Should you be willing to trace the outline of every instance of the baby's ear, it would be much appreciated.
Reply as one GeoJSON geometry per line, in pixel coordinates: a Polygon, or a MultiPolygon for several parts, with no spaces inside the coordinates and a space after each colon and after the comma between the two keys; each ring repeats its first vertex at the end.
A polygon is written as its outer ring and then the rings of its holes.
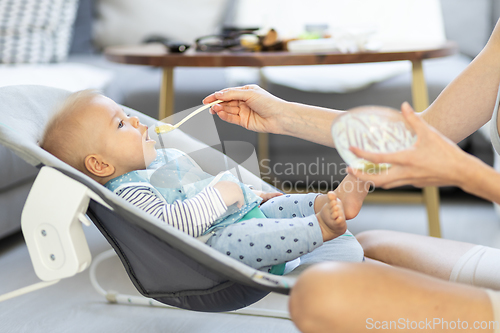
{"type": "Polygon", "coordinates": [[[87,155],[84,162],[85,168],[92,174],[98,177],[107,177],[113,174],[115,170],[114,166],[105,162],[100,155],[93,154],[91,155],[87,155]]]}

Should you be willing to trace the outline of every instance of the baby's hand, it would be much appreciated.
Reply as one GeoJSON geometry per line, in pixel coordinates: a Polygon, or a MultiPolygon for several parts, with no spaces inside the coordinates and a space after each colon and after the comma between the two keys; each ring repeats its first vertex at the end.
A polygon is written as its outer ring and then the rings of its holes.
{"type": "Polygon", "coordinates": [[[220,192],[226,206],[230,206],[236,203],[239,209],[244,203],[244,198],[242,190],[238,184],[230,181],[221,181],[212,186],[220,192]]]}
{"type": "Polygon", "coordinates": [[[275,197],[283,195],[282,193],[276,192],[265,192],[257,190],[252,190],[255,194],[259,196],[263,199],[262,203],[264,203],[270,199],[274,198],[275,197]]]}

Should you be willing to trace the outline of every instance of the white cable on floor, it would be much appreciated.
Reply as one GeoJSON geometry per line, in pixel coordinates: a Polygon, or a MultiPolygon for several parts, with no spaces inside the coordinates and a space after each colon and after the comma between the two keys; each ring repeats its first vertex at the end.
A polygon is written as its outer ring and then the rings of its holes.
{"type": "Polygon", "coordinates": [[[110,249],[106,251],[101,253],[95,257],[90,267],[89,272],[91,283],[98,293],[106,297],[107,296],[107,292],[101,287],[97,281],[96,275],[96,271],[97,267],[101,262],[105,260],[113,257],[116,255],[114,249],[110,249]]]}
{"type": "Polygon", "coordinates": [[[2,295],[0,295],[0,302],[2,302],[9,299],[20,296],[27,293],[32,292],[36,290],[50,286],[60,281],[61,280],[55,280],[51,281],[44,281],[22,288],[13,291],[2,295]]]}
{"type": "MultiPolygon", "coordinates": [[[[152,299],[141,296],[137,296],[122,294],[112,290],[106,291],[98,283],[96,275],[97,266],[104,260],[114,257],[116,254],[114,250],[110,249],[96,256],[91,265],[89,271],[91,283],[98,293],[102,295],[111,303],[161,307],[179,310],[184,310],[179,308],[168,305],[152,299]]],[[[286,319],[290,319],[289,313],[285,311],[269,309],[249,307],[229,312],[223,312],[230,314],[248,315],[279,318],[286,319]]]]}

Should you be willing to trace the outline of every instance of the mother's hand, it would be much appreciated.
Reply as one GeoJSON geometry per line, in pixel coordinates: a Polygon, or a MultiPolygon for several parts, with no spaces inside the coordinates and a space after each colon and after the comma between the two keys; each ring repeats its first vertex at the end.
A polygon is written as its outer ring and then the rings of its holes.
{"type": "Polygon", "coordinates": [[[241,87],[227,88],[207,96],[203,101],[204,105],[219,99],[225,102],[212,106],[211,113],[216,114],[223,120],[233,124],[239,125],[247,129],[258,132],[273,133],[279,134],[281,130],[280,118],[283,116],[283,110],[286,102],[278,98],[256,85],[248,85],[241,87]]]}
{"type": "Polygon", "coordinates": [[[391,188],[408,184],[420,187],[428,186],[461,185],[460,169],[461,163],[465,163],[470,156],[464,152],[455,144],[416,115],[410,105],[405,102],[401,109],[404,117],[417,135],[417,141],[414,146],[409,149],[395,153],[371,153],[352,146],[351,151],[358,156],[374,163],[391,163],[391,168],[375,173],[365,172],[349,167],[348,172],[362,180],[373,182],[376,187],[391,188]]]}

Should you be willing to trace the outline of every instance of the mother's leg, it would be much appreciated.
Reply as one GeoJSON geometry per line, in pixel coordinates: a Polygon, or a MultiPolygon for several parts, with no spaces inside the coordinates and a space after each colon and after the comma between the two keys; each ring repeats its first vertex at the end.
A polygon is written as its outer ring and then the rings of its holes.
{"type": "Polygon", "coordinates": [[[448,280],[455,265],[463,255],[476,245],[473,244],[455,241],[394,231],[378,230],[372,230],[360,233],[356,237],[360,243],[367,257],[384,262],[388,264],[411,269],[417,271],[443,279],[448,280]]]}
{"type": "Polygon", "coordinates": [[[500,249],[443,239],[390,231],[369,231],[358,235],[359,240],[365,250],[368,257],[382,261],[389,264],[407,268],[443,279],[496,290],[500,290],[500,249]]]}
{"type": "MultiPolygon", "coordinates": [[[[438,332],[455,331],[457,321],[472,328],[475,322],[488,323],[494,320],[494,315],[489,297],[485,291],[479,288],[448,282],[416,272],[400,268],[363,263],[339,263],[329,262],[316,265],[304,272],[298,279],[291,292],[289,305],[292,320],[302,332],[364,332],[390,325],[393,330],[415,329],[414,325],[421,325],[422,330],[438,332]]],[[[481,332],[493,332],[493,329],[481,329],[481,332]]]]}

